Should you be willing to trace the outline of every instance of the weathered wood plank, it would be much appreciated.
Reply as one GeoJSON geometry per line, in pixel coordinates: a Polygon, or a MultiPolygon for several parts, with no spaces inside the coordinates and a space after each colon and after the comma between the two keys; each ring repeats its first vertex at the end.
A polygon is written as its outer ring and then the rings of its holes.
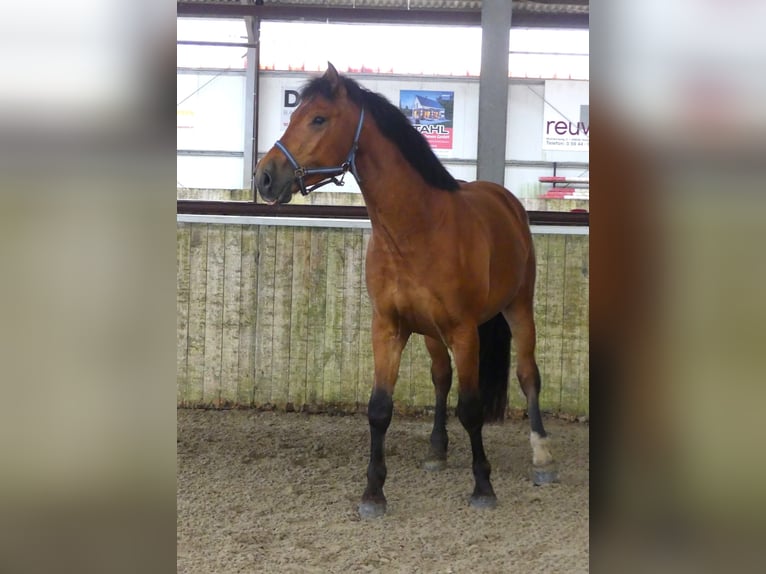
{"type": "Polygon", "coordinates": [[[204,365],[203,400],[206,405],[220,406],[221,384],[222,329],[223,311],[224,257],[224,226],[216,225],[209,225],[208,230],[208,236],[206,290],[206,319],[204,365]]]}
{"type": "Polygon", "coordinates": [[[221,402],[225,405],[237,404],[238,398],[239,366],[239,352],[241,293],[242,284],[241,280],[242,260],[242,227],[238,225],[226,225],[224,232],[224,260],[222,332],[221,375],[221,402]]]}
{"type": "Polygon", "coordinates": [[[325,332],[327,301],[327,252],[329,235],[326,230],[318,228],[311,228],[310,235],[309,278],[311,285],[308,300],[308,323],[307,344],[308,348],[306,381],[307,404],[319,406],[324,404],[324,356],[325,332]]]}
{"type": "Polygon", "coordinates": [[[361,280],[359,326],[360,326],[358,345],[359,365],[359,384],[357,392],[360,407],[366,408],[370,396],[374,373],[371,332],[372,312],[372,306],[367,289],[364,272],[364,262],[372,232],[367,228],[362,235],[363,266],[359,271],[361,280]]]}
{"type": "Polygon", "coordinates": [[[574,338],[576,326],[576,318],[577,310],[573,307],[577,302],[572,300],[573,287],[576,285],[579,262],[574,251],[574,244],[570,237],[565,237],[565,251],[564,274],[565,289],[563,293],[562,342],[561,403],[558,410],[565,412],[574,399],[575,401],[578,393],[578,383],[574,366],[574,359],[575,343],[574,338]]]}
{"type": "Polygon", "coordinates": [[[541,375],[543,380],[543,387],[540,398],[540,405],[543,410],[558,411],[561,405],[563,330],[565,279],[565,235],[550,235],[546,257],[547,277],[541,295],[545,298],[546,312],[543,332],[542,336],[545,340],[544,351],[543,371],[541,375]]]}
{"type": "Polygon", "coordinates": [[[342,304],[341,329],[341,344],[340,393],[342,402],[347,405],[356,407],[359,401],[358,387],[359,365],[358,343],[360,328],[360,313],[362,282],[361,271],[363,267],[362,234],[361,229],[348,229],[345,234],[344,255],[344,296],[342,304]]]}
{"type": "Polygon", "coordinates": [[[265,226],[260,229],[258,247],[258,283],[257,306],[255,337],[255,370],[254,403],[257,407],[271,403],[271,395],[273,364],[274,306],[275,293],[276,259],[276,227],[270,226],[265,226]]]}
{"type": "Polygon", "coordinates": [[[188,386],[188,357],[190,282],[190,253],[191,231],[189,224],[180,223],[177,227],[177,352],[177,404],[184,404],[186,398],[188,386]]]}
{"type": "Polygon", "coordinates": [[[396,408],[400,409],[404,409],[412,404],[413,390],[413,382],[411,376],[412,348],[413,340],[418,335],[411,335],[402,353],[396,386],[394,390],[393,398],[396,408]]]}
{"type": "Polygon", "coordinates": [[[323,403],[339,403],[343,401],[340,383],[343,299],[345,294],[344,275],[345,240],[345,230],[332,229],[328,231],[327,256],[327,271],[326,275],[327,293],[324,331],[323,396],[323,403]]]}
{"type": "Polygon", "coordinates": [[[564,308],[562,332],[562,372],[561,411],[573,414],[582,413],[580,402],[581,386],[583,382],[581,365],[584,359],[582,339],[587,336],[585,325],[587,318],[588,301],[587,297],[583,297],[583,288],[584,280],[583,267],[587,258],[585,250],[585,242],[582,236],[566,236],[566,248],[564,308]]]}
{"type": "Polygon", "coordinates": [[[290,320],[291,327],[290,338],[289,384],[287,402],[298,408],[302,407],[307,401],[307,372],[310,296],[312,288],[312,281],[310,264],[311,248],[311,228],[295,228],[293,240],[292,298],[290,320]]]}
{"type": "Polygon", "coordinates": [[[582,267],[581,272],[582,276],[579,286],[579,299],[581,303],[578,321],[579,328],[577,338],[579,355],[577,378],[580,382],[580,390],[577,400],[578,407],[576,413],[590,415],[590,242],[583,237],[581,259],[582,267]]]}
{"type": "Polygon", "coordinates": [[[430,357],[426,348],[423,336],[418,334],[412,336],[410,343],[412,346],[412,352],[410,370],[410,374],[412,381],[412,406],[418,408],[433,407],[435,399],[433,385],[431,381],[430,370],[430,357]]]}
{"type": "MultiPolygon", "coordinates": [[[[533,236],[536,259],[536,279],[534,309],[534,313],[537,337],[536,338],[536,358],[541,375],[543,394],[548,394],[548,386],[546,366],[546,362],[552,360],[548,351],[549,346],[547,314],[548,251],[550,234],[537,234],[533,236]]],[[[526,399],[521,390],[515,372],[517,365],[514,352],[511,373],[511,379],[515,390],[508,396],[512,398],[511,404],[512,408],[526,408],[526,399]]]]}
{"type": "Polygon", "coordinates": [[[184,405],[189,406],[196,406],[201,404],[203,399],[206,317],[206,300],[208,224],[190,224],[190,253],[189,306],[188,349],[187,365],[188,381],[184,405]]]}
{"type": "Polygon", "coordinates": [[[579,364],[579,378],[581,382],[580,391],[578,398],[578,405],[577,414],[582,414],[589,415],[589,360],[590,354],[589,343],[590,339],[589,334],[590,303],[589,294],[589,240],[585,239],[583,242],[582,269],[582,280],[579,286],[579,294],[578,299],[584,303],[581,309],[580,329],[578,335],[579,348],[581,357],[579,364]]]}
{"type": "Polygon", "coordinates": [[[453,358],[450,351],[450,357],[452,368],[452,384],[450,392],[448,396],[447,403],[450,410],[456,408],[458,400],[458,388],[457,369],[454,362],[453,358]]]}
{"type": "Polygon", "coordinates": [[[259,226],[249,226],[243,226],[241,242],[241,295],[239,323],[240,332],[239,336],[238,365],[239,379],[237,389],[237,405],[252,406],[254,401],[255,379],[255,334],[257,310],[258,276],[258,265],[257,267],[259,226]]]}
{"type": "Polygon", "coordinates": [[[288,401],[290,380],[289,381],[291,323],[293,254],[294,227],[277,227],[276,260],[274,294],[274,326],[272,356],[273,367],[272,378],[271,403],[283,409],[288,401]]]}

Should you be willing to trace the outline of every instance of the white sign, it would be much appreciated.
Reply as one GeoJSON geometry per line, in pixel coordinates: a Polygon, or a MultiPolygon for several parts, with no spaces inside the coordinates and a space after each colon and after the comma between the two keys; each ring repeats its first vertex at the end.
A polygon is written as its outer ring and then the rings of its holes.
{"type": "Polygon", "coordinates": [[[546,80],[545,85],[545,98],[543,118],[543,140],[542,149],[547,150],[578,151],[589,152],[589,93],[588,82],[563,80],[546,80]]]}
{"type": "Polygon", "coordinates": [[[182,109],[178,108],[177,111],[177,129],[193,129],[195,126],[195,114],[194,110],[190,109],[182,109]]]}
{"type": "Polygon", "coordinates": [[[281,117],[281,128],[283,132],[286,129],[289,123],[293,111],[297,108],[300,101],[300,88],[285,85],[282,90],[281,117]]]}

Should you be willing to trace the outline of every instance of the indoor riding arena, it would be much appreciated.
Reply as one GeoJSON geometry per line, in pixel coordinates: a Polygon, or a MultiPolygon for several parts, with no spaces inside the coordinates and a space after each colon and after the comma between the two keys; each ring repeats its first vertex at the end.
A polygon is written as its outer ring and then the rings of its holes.
{"type": "MultiPolygon", "coordinates": [[[[177,2],[177,572],[192,574],[247,572],[578,573],[589,569],[589,140],[588,3],[432,0],[204,1],[177,2]],[[470,385],[484,379],[483,344],[471,346],[434,319],[436,334],[401,312],[399,330],[413,333],[393,358],[385,353],[393,336],[380,330],[384,304],[369,265],[381,241],[399,245],[446,223],[414,225],[398,237],[388,221],[415,208],[414,194],[387,211],[369,191],[413,159],[386,164],[380,176],[370,177],[372,130],[385,128],[378,116],[359,114],[358,128],[340,134],[338,115],[310,111],[307,136],[293,137],[306,83],[321,76],[335,90],[319,103],[326,109],[339,97],[336,71],[395,106],[458,185],[478,180],[498,183],[516,196],[528,217],[531,248],[513,247],[487,265],[489,285],[512,252],[533,253],[535,357],[515,346],[530,337],[529,329],[514,328],[512,306],[486,308],[465,320],[474,341],[478,324],[498,314],[511,323],[510,369],[503,372],[502,420],[476,424],[468,398],[486,396],[470,385]],[[453,382],[446,400],[447,456],[431,465],[439,413],[433,345],[444,345],[453,382]],[[295,176],[277,202],[264,192],[277,176],[263,175],[263,164],[294,166],[295,176]],[[380,429],[379,405],[371,399],[383,386],[391,391],[392,415],[380,429]],[[540,393],[526,385],[523,365],[534,364],[540,393]],[[326,157],[338,146],[337,163],[313,161],[310,151],[326,157]],[[398,363],[396,380],[380,381],[385,366],[398,363]],[[483,451],[491,469],[490,498],[484,485],[483,451]],[[323,138],[337,132],[343,143],[333,147],[323,138]],[[359,501],[377,502],[373,517],[359,501]],[[385,500],[376,490],[385,480],[385,500]],[[323,176],[330,183],[314,189],[323,176]]],[[[417,318],[427,313],[403,303],[407,288],[426,290],[427,279],[444,261],[478,262],[484,247],[431,242],[432,252],[416,255],[434,266],[421,281],[391,270],[384,290],[417,318]]],[[[479,281],[456,272],[442,284],[479,281]]],[[[403,187],[391,184],[389,199],[403,187]]]]}

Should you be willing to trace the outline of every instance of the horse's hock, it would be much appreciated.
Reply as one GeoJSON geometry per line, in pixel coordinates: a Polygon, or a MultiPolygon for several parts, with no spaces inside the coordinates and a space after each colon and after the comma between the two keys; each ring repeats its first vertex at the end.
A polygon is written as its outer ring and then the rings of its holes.
{"type": "MultiPolygon", "coordinates": [[[[239,406],[315,411],[357,411],[366,408],[372,380],[371,309],[364,281],[364,257],[371,230],[362,228],[291,227],[275,221],[276,225],[250,225],[206,223],[177,223],[177,404],[186,407],[214,407],[239,406]]],[[[588,416],[588,269],[589,235],[538,233],[533,231],[537,260],[535,315],[537,327],[537,359],[542,378],[541,408],[545,411],[575,416],[588,416]]],[[[403,355],[393,403],[397,412],[416,412],[433,408],[433,389],[430,378],[430,361],[421,336],[411,338],[403,355]]],[[[509,409],[524,410],[525,402],[516,382],[512,362],[509,409]]],[[[457,398],[453,391],[449,405],[455,406],[457,398]]]]}

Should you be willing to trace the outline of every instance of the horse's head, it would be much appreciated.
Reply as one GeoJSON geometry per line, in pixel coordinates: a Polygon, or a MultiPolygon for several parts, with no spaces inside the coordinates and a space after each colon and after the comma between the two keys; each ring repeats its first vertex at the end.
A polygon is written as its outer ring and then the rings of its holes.
{"type": "Polygon", "coordinates": [[[305,195],[317,184],[343,174],[350,169],[356,177],[354,159],[363,120],[359,107],[350,101],[343,80],[329,61],[328,68],[323,76],[312,81],[303,92],[300,104],[293,113],[288,126],[282,137],[258,163],[254,175],[255,185],[262,198],[269,204],[288,203],[294,193],[300,191],[305,195]]]}

